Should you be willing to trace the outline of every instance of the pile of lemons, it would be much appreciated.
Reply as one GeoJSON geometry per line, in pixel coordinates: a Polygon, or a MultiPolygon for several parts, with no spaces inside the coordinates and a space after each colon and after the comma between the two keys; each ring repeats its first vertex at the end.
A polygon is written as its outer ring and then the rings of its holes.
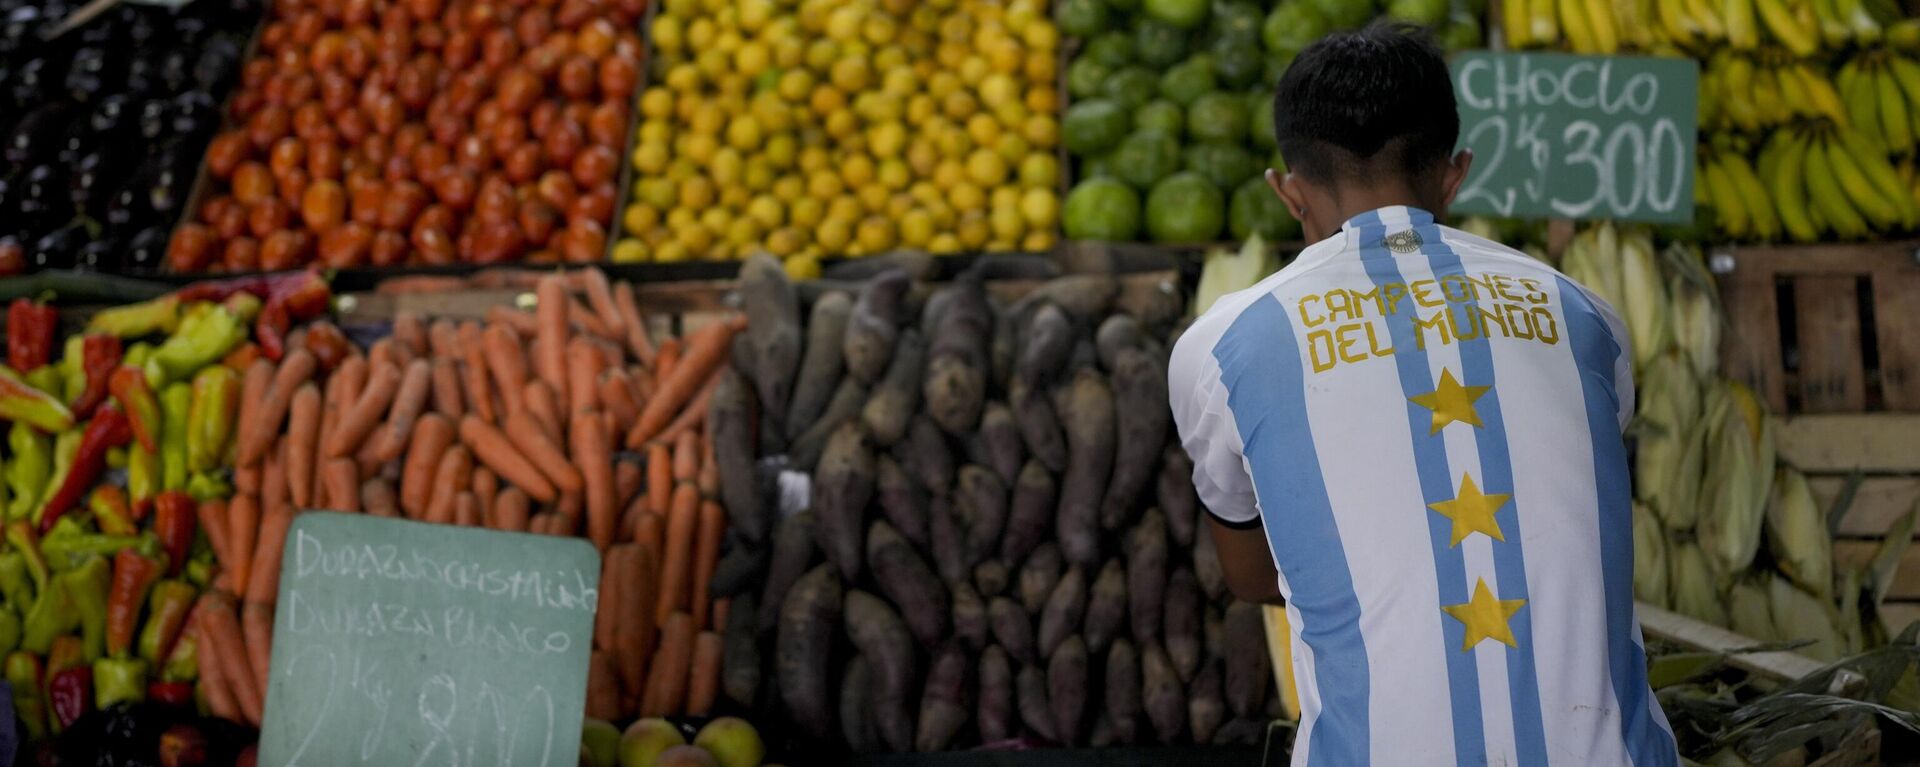
{"type": "Polygon", "coordinates": [[[1059,204],[1057,53],[1060,38],[1043,0],[665,0],[650,28],[655,51],[649,87],[640,95],[632,190],[613,257],[622,262],[740,259],[759,249],[783,258],[803,277],[825,257],[869,255],[904,248],[940,253],[982,250],[1047,250],[1056,242],[1059,204]]]}

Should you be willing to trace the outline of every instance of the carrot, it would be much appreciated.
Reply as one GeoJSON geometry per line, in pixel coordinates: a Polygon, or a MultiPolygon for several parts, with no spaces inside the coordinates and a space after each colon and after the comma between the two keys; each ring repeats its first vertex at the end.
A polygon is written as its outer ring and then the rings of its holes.
{"type": "Polygon", "coordinates": [[[260,721],[263,707],[263,692],[250,666],[248,651],[231,598],[216,592],[209,592],[201,597],[195,611],[203,644],[198,650],[203,663],[221,663],[220,675],[229,685],[247,722],[256,723],[260,721]]]}
{"type": "Polygon", "coordinates": [[[361,474],[370,475],[379,470],[390,461],[399,458],[405,451],[405,440],[395,437],[391,424],[382,424],[374,429],[363,442],[352,458],[361,474]],[[391,452],[391,456],[386,455],[391,452]]]}
{"type": "Polygon", "coordinates": [[[278,434],[294,394],[300,385],[310,380],[317,364],[312,354],[301,349],[287,354],[276,371],[263,399],[249,421],[239,421],[245,431],[237,447],[236,464],[242,466],[253,466],[262,459],[274,436],[278,434]]]}
{"type": "Polygon", "coordinates": [[[597,601],[591,646],[596,649],[611,649],[615,642],[618,610],[631,601],[631,596],[625,592],[626,584],[620,574],[626,553],[625,547],[616,547],[602,555],[602,567],[597,592],[597,601]]]}
{"type": "Polygon", "coordinates": [[[303,508],[310,507],[317,463],[316,452],[321,412],[321,393],[311,381],[300,386],[292,401],[287,434],[287,459],[284,467],[287,473],[287,484],[293,504],[303,508]]]}
{"type": "Polygon", "coordinates": [[[455,421],[465,413],[459,370],[456,362],[446,357],[435,357],[431,364],[433,410],[455,421]]]}
{"type": "Polygon", "coordinates": [[[434,474],[432,495],[423,520],[431,523],[446,524],[454,521],[458,494],[469,491],[471,485],[472,455],[464,445],[454,445],[447,450],[440,460],[434,474]]]}
{"type": "Polygon", "coordinates": [[[699,439],[697,434],[689,431],[680,433],[673,441],[673,477],[676,483],[692,482],[696,479],[701,456],[699,450],[699,439]]]}
{"type": "Polygon", "coordinates": [[[648,676],[646,693],[643,698],[640,713],[642,717],[663,716],[680,711],[684,702],[695,635],[695,631],[690,617],[682,612],[674,612],[661,623],[661,637],[659,646],[649,666],[653,673],[648,676]]]}
{"type": "Polygon", "coordinates": [[[624,335],[626,328],[624,316],[616,304],[610,284],[604,272],[596,268],[591,268],[575,271],[570,274],[575,289],[585,294],[592,309],[604,325],[617,336],[624,335]]]}
{"type": "Polygon", "coordinates": [[[559,534],[571,534],[578,529],[578,524],[584,510],[584,498],[582,493],[562,493],[554,505],[553,512],[564,520],[563,529],[559,534]]]}
{"type": "MultiPolygon", "coordinates": [[[[244,718],[230,681],[225,678],[226,664],[213,660],[199,663],[200,681],[200,692],[210,713],[218,717],[232,721],[240,721],[244,718]]],[[[190,632],[196,653],[210,652],[204,648],[211,646],[203,623],[196,619],[200,612],[196,609],[194,613],[195,618],[190,618],[190,632]]]]}
{"type": "Polygon", "coordinates": [[[614,286],[614,299],[626,327],[626,342],[635,359],[639,360],[643,365],[651,365],[656,352],[649,338],[645,321],[638,309],[634,291],[631,284],[623,281],[614,286]]]}
{"type": "Polygon", "coordinates": [[[482,517],[478,500],[474,493],[469,490],[463,490],[456,497],[453,503],[453,516],[451,522],[456,525],[464,527],[482,527],[482,517]]]}
{"type": "Polygon", "coordinates": [[[611,438],[597,412],[592,410],[576,411],[570,429],[573,464],[578,466],[583,478],[588,536],[599,550],[605,552],[613,545],[619,512],[614,472],[611,438]]]}
{"type": "Polygon", "coordinates": [[[518,447],[496,428],[471,413],[460,421],[459,428],[460,438],[473,452],[476,457],[490,468],[502,479],[522,489],[531,499],[544,503],[551,503],[557,496],[555,487],[518,447]]]}
{"type": "Polygon", "coordinates": [[[616,340],[620,338],[599,316],[586,306],[577,301],[567,300],[568,319],[570,324],[579,326],[581,330],[592,335],[610,340],[616,340]]]}
{"type": "Polygon", "coordinates": [[[231,575],[233,592],[237,594],[246,593],[257,540],[257,533],[261,520],[259,499],[253,495],[241,494],[233,497],[228,508],[229,536],[231,559],[222,561],[224,567],[231,575]]]}
{"type": "Polygon", "coordinates": [[[671,448],[666,444],[657,442],[646,446],[647,450],[646,468],[647,474],[647,507],[650,512],[664,516],[668,510],[673,489],[671,448]]]}
{"type": "Polygon", "coordinates": [[[404,358],[397,344],[388,336],[377,341],[367,350],[367,357],[371,366],[378,367],[383,365],[397,368],[403,368],[409,360],[404,358]]]}
{"type": "Polygon", "coordinates": [[[506,306],[497,305],[489,308],[484,317],[487,324],[498,324],[503,325],[513,331],[515,335],[523,339],[535,338],[537,331],[537,326],[533,317],[522,311],[506,306]]]}
{"type": "Polygon", "coordinates": [[[638,416],[638,405],[634,398],[630,382],[625,372],[617,367],[602,374],[597,389],[598,400],[614,419],[615,433],[624,435],[638,416]]]}
{"type": "Polygon", "coordinates": [[[731,598],[714,599],[711,614],[711,619],[708,629],[715,631],[724,631],[729,615],[731,604],[731,598]]]}
{"type": "Polygon", "coordinates": [[[453,321],[446,319],[441,319],[433,322],[429,327],[428,333],[429,339],[429,349],[432,357],[455,359],[459,357],[457,341],[458,334],[457,326],[453,321]]]}
{"type": "Polygon", "coordinates": [[[442,455],[455,440],[454,427],[450,421],[437,413],[422,416],[417,424],[410,441],[401,475],[400,494],[400,507],[409,518],[417,519],[423,515],[432,496],[432,477],[442,455]]]}
{"type": "Polygon", "coordinates": [[[628,599],[617,607],[615,614],[617,658],[624,687],[637,692],[644,686],[648,662],[651,658],[658,635],[654,618],[655,585],[653,581],[657,571],[657,558],[651,549],[639,544],[627,544],[619,548],[626,550],[620,573],[628,599]]]}
{"type": "Polygon", "coordinates": [[[337,402],[346,407],[357,399],[367,382],[371,369],[366,357],[355,354],[350,356],[339,365],[328,379],[327,400],[329,404],[337,402]],[[335,385],[339,387],[336,395],[335,385]]]}
{"type": "Polygon", "coordinates": [[[410,362],[401,378],[387,414],[385,423],[389,435],[382,443],[391,447],[381,451],[387,461],[397,457],[411,431],[413,424],[426,407],[433,383],[432,378],[433,364],[423,359],[410,362]]]}
{"type": "Polygon", "coordinates": [[[498,530],[520,532],[527,532],[529,523],[528,516],[530,504],[528,497],[523,490],[517,487],[509,487],[500,492],[493,505],[494,516],[489,520],[490,527],[498,530]]]}
{"type": "Polygon", "coordinates": [[[273,641],[273,612],[271,606],[250,602],[241,607],[240,615],[247,655],[253,675],[263,700],[270,687],[270,660],[273,641]]]}
{"type": "Polygon", "coordinates": [[[263,470],[263,484],[261,498],[263,511],[273,505],[289,503],[288,482],[288,474],[285,468],[286,464],[287,441],[283,439],[275,444],[271,451],[263,470]]]}
{"type": "Polygon", "coordinates": [[[633,530],[633,541],[648,546],[652,551],[660,552],[664,549],[665,541],[665,516],[645,511],[638,513],[633,530]]]}
{"type": "Polygon", "coordinates": [[[697,489],[691,484],[681,484],[676,487],[670,511],[666,519],[666,537],[662,552],[662,570],[656,614],[657,619],[664,620],[667,614],[685,607],[690,584],[694,542],[698,520],[700,500],[697,489]]]}
{"type": "Polygon", "coordinates": [[[476,500],[479,518],[478,525],[484,525],[494,517],[492,509],[499,491],[498,477],[492,470],[483,465],[474,466],[471,476],[471,488],[476,500]]]}
{"type": "Polygon", "coordinates": [[[589,655],[588,677],[583,709],[585,716],[606,721],[620,718],[621,712],[618,678],[614,671],[610,654],[600,650],[592,650],[589,655]]]}
{"type": "MultiPolygon", "coordinates": [[[[343,415],[337,428],[324,448],[324,457],[333,458],[352,456],[369,434],[382,422],[382,416],[394,401],[399,391],[403,377],[399,367],[377,363],[364,390],[343,415]]],[[[420,372],[423,393],[427,368],[423,364],[415,368],[410,362],[409,367],[420,372]]],[[[411,417],[406,425],[411,429],[411,417]]]]}
{"type": "Polygon", "coordinates": [[[245,342],[235,347],[221,359],[220,364],[238,373],[244,373],[257,360],[262,356],[258,344],[251,342],[245,342]]]}
{"type": "Polygon", "coordinates": [[[703,497],[710,498],[719,497],[720,489],[720,478],[712,440],[710,434],[703,432],[701,436],[701,449],[702,461],[696,482],[703,497]]]}
{"type": "Polygon", "coordinates": [[[711,399],[720,379],[720,371],[716,370],[693,399],[668,426],[652,438],[658,440],[675,440],[680,434],[696,430],[704,423],[708,413],[711,399]]]}
{"type": "Polygon", "coordinates": [[[242,468],[236,467],[233,472],[233,480],[234,488],[237,493],[247,493],[256,494],[260,491],[261,479],[261,468],[256,466],[242,468]]]}
{"type": "Polygon", "coordinates": [[[728,357],[733,335],[744,327],[744,317],[736,317],[726,322],[717,322],[702,328],[689,337],[684,358],[667,375],[653,398],[649,400],[628,440],[630,446],[643,443],[657,434],[687,402],[695,397],[699,388],[728,357]]]}
{"type": "Polygon", "coordinates": [[[681,710],[690,715],[703,716],[709,713],[717,699],[722,651],[721,635],[713,631],[701,631],[696,638],[691,658],[685,705],[681,710]]]}
{"type": "Polygon", "coordinates": [[[359,512],[363,510],[362,499],[359,494],[359,469],[354,459],[342,457],[329,459],[323,465],[321,473],[323,485],[326,489],[326,503],[330,509],[349,512],[359,512]]]}
{"type": "Polygon", "coordinates": [[[560,447],[546,437],[544,431],[525,410],[509,413],[508,430],[521,451],[562,494],[577,494],[583,490],[583,480],[578,469],[568,459],[560,447]]]}
{"type": "Polygon", "coordinates": [[[232,549],[230,539],[230,524],[228,520],[228,501],[220,498],[212,498],[199,504],[196,513],[200,527],[206,534],[217,561],[225,565],[231,565],[232,549]]]}
{"type": "MultiPolygon", "coordinates": [[[[539,428],[549,441],[558,444],[564,441],[560,407],[557,403],[555,391],[540,379],[528,382],[521,396],[522,409],[539,428]]],[[[509,413],[509,428],[513,422],[513,414],[509,413]]]]}
{"type": "Polygon", "coordinates": [[[566,347],[565,352],[567,392],[563,404],[565,413],[598,408],[598,374],[606,364],[595,344],[584,337],[575,337],[566,347]]]}
{"type": "Polygon", "coordinates": [[[416,356],[427,355],[428,345],[425,325],[419,315],[413,311],[403,310],[396,313],[392,322],[392,337],[416,356]]]}
{"type": "Polygon", "coordinates": [[[692,614],[696,625],[710,626],[707,620],[711,602],[709,586],[719,558],[719,550],[726,526],[724,510],[716,500],[705,500],[700,504],[694,554],[692,586],[689,596],[692,614]]]}
{"type": "Polygon", "coordinates": [[[378,477],[372,477],[361,483],[359,490],[362,506],[367,514],[383,517],[395,517],[399,516],[392,483],[378,477]]]}
{"type": "Polygon", "coordinates": [[[285,536],[294,513],[291,507],[281,504],[276,507],[266,509],[263,514],[246,594],[246,601],[273,605],[277,599],[277,586],[279,581],[285,536]]]}
{"type": "Polygon", "coordinates": [[[491,372],[495,390],[499,392],[507,414],[511,415],[521,409],[519,400],[528,379],[525,352],[517,335],[501,323],[488,326],[483,334],[486,362],[491,372]]]}
{"type": "Polygon", "coordinates": [[[653,368],[653,382],[656,390],[664,387],[664,383],[678,365],[683,353],[683,343],[680,338],[670,337],[660,343],[653,368]]]}
{"type": "Polygon", "coordinates": [[[458,345],[464,358],[464,372],[465,404],[469,412],[476,414],[489,423],[497,423],[497,414],[494,408],[482,332],[478,324],[471,322],[461,323],[459,328],[458,345]]]}
{"type": "Polygon", "coordinates": [[[541,278],[536,286],[535,326],[538,352],[535,358],[536,375],[558,393],[565,389],[566,361],[565,356],[568,336],[567,313],[568,298],[564,281],[559,275],[548,275],[541,278]]]}
{"type": "Polygon", "coordinates": [[[617,503],[624,509],[640,495],[644,485],[644,472],[639,464],[631,461],[621,460],[614,465],[614,472],[617,503]]]}

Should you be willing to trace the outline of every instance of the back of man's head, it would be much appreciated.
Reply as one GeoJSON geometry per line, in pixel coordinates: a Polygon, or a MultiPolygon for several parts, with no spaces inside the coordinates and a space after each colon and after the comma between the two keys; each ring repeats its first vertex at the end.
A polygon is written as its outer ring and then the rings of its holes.
{"type": "Polygon", "coordinates": [[[1376,23],[1360,30],[1326,36],[1300,53],[1282,77],[1273,102],[1276,140],[1290,171],[1324,184],[1370,183],[1383,176],[1418,177],[1440,167],[1452,151],[1460,129],[1451,79],[1444,57],[1425,30],[1405,24],[1376,23]]]}

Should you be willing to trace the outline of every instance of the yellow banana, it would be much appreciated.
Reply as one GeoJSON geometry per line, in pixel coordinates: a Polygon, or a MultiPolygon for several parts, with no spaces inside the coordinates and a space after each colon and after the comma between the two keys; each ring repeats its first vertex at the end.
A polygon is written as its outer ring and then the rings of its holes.
{"type": "Polygon", "coordinates": [[[1770,185],[1777,172],[1784,152],[1786,140],[1790,132],[1789,130],[1777,130],[1771,133],[1762,147],[1755,165],[1756,172],[1763,181],[1770,185]]]}
{"type": "Polygon", "coordinates": [[[1854,128],[1883,143],[1885,139],[1878,117],[1877,94],[1867,74],[1861,67],[1860,62],[1855,61],[1842,68],[1836,79],[1836,84],[1854,128]]]}
{"type": "Polygon", "coordinates": [[[1734,187],[1733,182],[1723,166],[1710,156],[1703,160],[1703,171],[1701,175],[1707,182],[1711,203],[1722,231],[1732,239],[1745,239],[1751,231],[1751,219],[1743,204],[1742,197],[1734,187]]]}
{"type": "Polygon", "coordinates": [[[1722,168],[1732,183],[1734,191],[1740,198],[1743,207],[1748,215],[1752,234],[1763,240],[1773,240],[1780,235],[1781,223],[1766,189],[1744,157],[1730,153],[1723,156],[1722,168]]]}
{"type": "Polygon", "coordinates": [[[1901,224],[1909,228],[1914,226],[1916,217],[1920,217],[1920,210],[1906,203],[1907,195],[1903,194],[1907,187],[1900,181],[1898,172],[1887,159],[1885,153],[1855,132],[1841,131],[1839,135],[1839,140],[1853,162],[1857,166],[1880,196],[1898,209],[1901,224]]]}
{"type": "Polygon", "coordinates": [[[1803,82],[1796,73],[1798,65],[1794,63],[1787,63],[1774,67],[1773,74],[1782,98],[1783,106],[1788,115],[1789,120],[1816,114],[1815,108],[1803,82]]]}
{"type": "Polygon", "coordinates": [[[1743,56],[1729,55],[1724,59],[1723,78],[1726,99],[1723,105],[1733,123],[1740,129],[1747,132],[1757,132],[1761,124],[1761,116],[1754,102],[1754,71],[1752,63],[1743,56]]]}
{"type": "Polygon", "coordinates": [[[1597,42],[1593,36],[1593,28],[1582,0],[1558,0],[1557,9],[1561,30],[1574,53],[1591,54],[1597,51],[1597,42]]]}
{"type": "Polygon", "coordinates": [[[1530,11],[1527,17],[1530,28],[1529,37],[1537,44],[1550,44],[1560,39],[1559,22],[1554,0],[1530,0],[1530,11]]]}
{"type": "Polygon", "coordinates": [[[1810,214],[1804,181],[1806,148],[1804,142],[1792,133],[1782,132],[1778,135],[1781,139],[1774,169],[1767,179],[1783,228],[1792,239],[1801,242],[1815,242],[1821,232],[1810,214]]]}
{"type": "Polygon", "coordinates": [[[1755,18],[1755,11],[1753,0],[1721,0],[1720,5],[1722,19],[1726,27],[1726,35],[1729,45],[1735,49],[1751,51],[1757,49],[1759,44],[1759,31],[1755,18]]]}
{"type": "Polygon", "coordinates": [[[1883,34],[1883,30],[1878,22],[1866,8],[1862,0],[1835,0],[1836,9],[1851,31],[1854,39],[1865,45],[1871,45],[1879,42],[1883,34]]]}
{"type": "Polygon", "coordinates": [[[1727,30],[1724,20],[1719,16],[1712,0],[1686,0],[1689,14],[1699,26],[1703,38],[1709,41],[1721,41],[1727,39],[1727,30]]]}
{"type": "Polygon", "coordinates": [[[1655,7],[1660,27],[1668,40],[1681,48],[1692,48],[1699,44],[1700,29],[1678,0],[1655,0],[1655,7]]]}
{"type": "Polygon", "coordinates": [[[1920,50],[1920,18],[1906,18],[1888,25],[1885,31],[1885,36],[1888,44],[1904,51],[1913,51],[1920,50]]]}
{"type": "Polygon", "coordinates": [[[1902,89],[1889,66],[1882,66],[1874,74],[1872,79],[1877,92],[1878,112],[1887,147],[1895,154],[1905,154],[1913,149],[1915,139],[1910,105],[1903,94],[1902,89]]]}
{"type": "Polygon", "coordinates": [[[1889,57],[1888,64],[1892,77],[1899,86],[1906,100],[1913,119],[1912,127],[1916,135],[1916,140],[1920,140],[1920,107],[1920,87],[1920,63],[1903,56],[1895,55],[1889,57]]]}
{"type": "Polygon", "coordinates": [[[1823,150],[1834,179],[1845,197],[1874,229],[1883,230],[1891,229],[1900,224],[1904,217],[1903,207],[1883,195],[1869,178],[1849,151],[1837,141],[1830,138],[1824,144],[1823,150]]]}
{"type": "Polygon", "coordinates": [[[1781,124],[1790,120],[1792,116],[1781,89],[1776,67],[1764,65],[1756,65],[1753,70],[1751,95],[1763,127],[1781,124]]]}
{"type": "Polygon", "coordinates": [[[1530,38],[1531,26],[1529,19],[1529,0],[1502,0],[1502,11],[1505,22],[1503,29],[1507,38],[1507,44],[1510,48],[1523,49],[1531,46],[1534,41],[1530,38]]]}
{"type": "Polygon", "coordinates": [[[1808,139],[1807,161],[1804,176],[1813,210],[1843,239],[1856,239],[1865,236],[1869,230],[1867,222],[1854,207],[1841,187],[1831,163],[1828,143],[1823,139],[1816,137],[1808,139]]]}
{"type": "Polygon", "coordinates": [[[1772,36],[1799,57],[1811,56],[1819,50],[1818,30],[1805,25],[1803,19],[1798,17],[1787,5],[1786,0],[1753,0],[1754,8],[1772,36]]]}
{"type": "Polygon", "coordinates": [[[1803,63],[1796,63],[1793,67],[1793,75],[1800,81],[1814,112],[1827,118],[1844,128],[1850,124],[1848,112],[1833,84],[1816,73],[1803,63]]]}
{"type": "Polygon", "coordinates": [[[1620,34],[1611,0],[1585,0],[1588,21],[1590,25],[1589,33],[1593,38],[1596,52],[1605,55],[1611,55],[1618,52],[1620,45],[1620,34]]]}
{"type": "Polygon", "coordinates": [[[1651,49],[1655,42],[1655,22],[1652,9],[1652,0],[1618,0],[1613,9],[1614,20],[1623,46],[1629,45],[1642,51],[1651,49]]]}

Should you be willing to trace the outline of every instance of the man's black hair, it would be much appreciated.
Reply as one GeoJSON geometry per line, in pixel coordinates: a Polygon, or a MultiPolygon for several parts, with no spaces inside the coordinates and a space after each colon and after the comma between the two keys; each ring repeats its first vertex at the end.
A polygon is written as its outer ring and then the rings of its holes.
{"type": "Polygon", "coordinates": [[[1320,182],[1365,181],[1376,172],[1417,175],[1434,169],[1451,154],[1459,133],[1459,119],[1447,62],[1427,31],[1413,25],[1379,22],[1356,31],[1328,35],[1301,52],[1285,72],[1277,87],[1273,106],[1276,141],[1291,171],[1320,182]]]}

